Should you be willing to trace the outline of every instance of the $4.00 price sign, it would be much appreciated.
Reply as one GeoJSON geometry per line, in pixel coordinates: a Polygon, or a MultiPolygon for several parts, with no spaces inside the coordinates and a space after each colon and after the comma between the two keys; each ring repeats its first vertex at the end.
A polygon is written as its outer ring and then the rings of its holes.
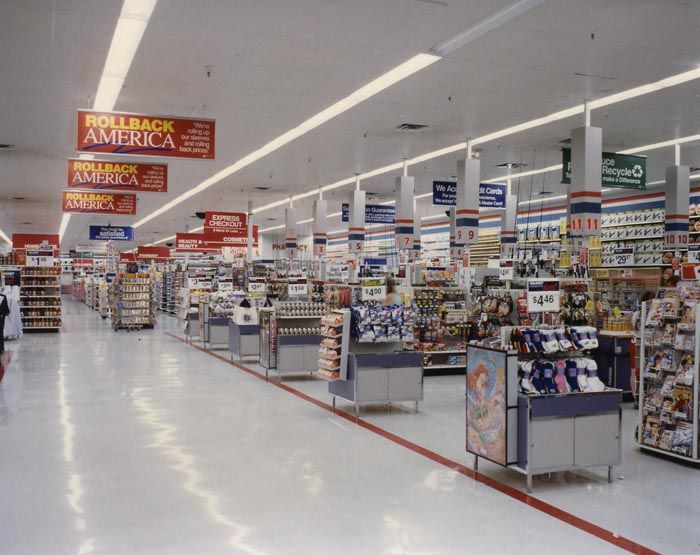
{"type": "Polygon", "coordinates": [[[386,278],[368,278],[363,280],[362,279],[361,300],[366,301],[383,301],[386,296],[386,278]]]}
{"type": "Polygon", "coordinates": [[[559,280],[553,279],[551,280],[534,280],[528,282],[527,303],[527,311],[530,313],[545,312],[558,312],[560,309],[560,285],[559,280]]]}

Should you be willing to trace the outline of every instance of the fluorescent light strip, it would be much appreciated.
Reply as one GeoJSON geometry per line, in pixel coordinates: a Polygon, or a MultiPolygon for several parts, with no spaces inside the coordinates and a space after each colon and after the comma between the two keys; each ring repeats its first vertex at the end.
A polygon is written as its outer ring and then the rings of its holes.
{"type": "Polygon", "coordinates": [[[689,136],[656,143],[649,145],[619,151],[620,154],[634,154],[642,152],[676,145],[700,140],[700,134],[689,136]]]}
{"type": "MultiPolygon", "coordinates": [[[[413,57],[365,85],[344,98],[306,120],[297,126],[269,142],[262,147],[216,173],[193,188],[175,198],[134,224],[134,227],[139,227],[171,209],[193,196],[205,190],[219,182],[289,143],[391,86],[439,60],[439,56],[422,53],[413,57]]],[[[273,206],[281,206],[289,200],[275,202],[273,206]]],[[[291,200],[302,198],[308,195],[298,195],[291,200]]],[[[330,186],[323,190],[330,190],[330,186]]],[[[308,194],[315,194],[316,190],[308,194]]]]}
{"type": "MultiPolygon", "coordinates": [[[[93,110],[109,112],[113,110],[127,74],[156,4],[157,0],[124,0],[111,42],[93,105],[93,110]]],[[[59,231],[59,241],[62,240],[72,215],[67,213],[62,215],[59,231]]],[[[80,158],[92,159],[95,155],[89,154],[80,154],[80,158]]]]}
{"type": "Polygon", "coordinates": [[[0,231],[0,238],[1,238],[9,244],[12,244],[12,242],[10,238],[1,230],[0,231]]]}
{"type": "MultiPolygon", "coordinates": [[[[610,105],[700,78],[700,68],[669,77],[653,83],[624,91],[598,99],[588,104],[592,109],[610,105]]],[[[472,139],[472,145],[481,144],[583,113],[585,105],[582,104],[563,110],[485,135],[472,139]]],[[[462,142],[417,156],[405,161],[408,166],[413,165],[466,149],[466,142],[462,142]]],[[[403,168],[403,162],[382,167],[360,175],[360,180],[403,168]]],[[[521,173],[510,175],[511,179],[528,175],[534,175],[548,171],[553,171],[561,169],[561,165],[521,173]]],[[[344,179],[333,184],[321,187],[322,192],[346,185],[355,183],[355,177],[344,179]]],[[[286,204],[289,200],[285,199],[256,208],[253,212],[258,213],[286,204]]],[[[291,197],[295,200],[315,195],[319,190],[316,188],[306,193],[302,193],[291,197]]],[[[503,181],[504,177],[484,181],[488,183],[503,181]]]]}

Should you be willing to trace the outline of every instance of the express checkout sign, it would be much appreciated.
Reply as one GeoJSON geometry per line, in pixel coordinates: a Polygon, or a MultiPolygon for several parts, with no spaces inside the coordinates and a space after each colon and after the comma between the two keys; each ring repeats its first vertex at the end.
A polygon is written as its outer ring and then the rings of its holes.
{"type": "Polygon", "coordinates": [[[168,116],[152,116],[130,113],[78,110],[77,115],[77,150],[81,152],[127,155],[209,159],[215,159],[215,121],[208,119],[177,118],[168,116]]]}
{"type": "MultiPolygon", "coordinates": [[[[504,184],[483,183],[479,185],[479,208],[505,208],[506,200],[507,186],[504,184]]],[[[457,188],[456,182],[446,181],[433,181],[433,204],[444,206],[456,206],[457,188]]]]}

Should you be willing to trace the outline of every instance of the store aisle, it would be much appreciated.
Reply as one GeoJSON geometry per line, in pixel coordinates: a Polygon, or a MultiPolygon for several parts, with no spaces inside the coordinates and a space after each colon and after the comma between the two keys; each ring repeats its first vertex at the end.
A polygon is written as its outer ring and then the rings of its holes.
{"type": "Polygon", "coordinates": [[[415,453],[234,368],[165,334],[168,328],[175,330],[175,319],[163,318],[155,331],[113,333],[108,323],[78,302],[66,300],[64,332],[57,335],[28,335],[8,345],[13,355],[0,384],[0,480],[1,488],[0,552],[14,554],[67,553],[247,553],[251,554],[378,553],[560,553],[564,544],[568,553],[614,553],[617,548],[415,453]]]}

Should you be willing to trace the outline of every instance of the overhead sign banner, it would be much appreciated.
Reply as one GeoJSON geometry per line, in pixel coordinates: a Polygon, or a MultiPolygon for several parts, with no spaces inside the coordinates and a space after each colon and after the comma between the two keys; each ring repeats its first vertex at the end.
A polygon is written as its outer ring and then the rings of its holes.
{"type": "Polygon", "coordinates": [[[101,112],[77,110],[77,150],[81,152],[147,156],[207,159],[215,159],[215,121],[208,119],[176,118],[167,116],[154,116],[117,112],[101,112]]]}
{"type": "Polygon", "coordinates": [[[32,234],[12,233],[12,248],[15,250],[35,250],[52,249],[56,251],[59,249],[60,239],[58,234],[32,234]]]}
{"type": "MultiPolygon", "coordinates": [[[[370,224],[374,223],[379,224],[395,224],[396,212],[395,206],[387,205],[365,205],[365,224],[370,224]]],[[[342,222],[349,222],[349,203],[342,203],[342,222]]]]}
{"type": "MultiPolygon", "coordinates": [[[[647,157],[641,156],[604,152],[602,152],[602,187],[619,188],[646,189],[646,167],[647,157]]],[[[562,150],[562,183],[571,184],[571,149],[566,148],[562,150]]]]}
{"type": "Polygon", "coordinates": [[[136,215],[136,195],[127,193],[101,193],[70,191],[62,191],[62,213],[69,213],[105,214],[122,215],[136,215]]]}
{"type": "MultiPolygon", "coordinates": [[[[507,186],[504,184],[481,183],[479,186],[479,208],[506,208],[506,200],[507,186]]],[[[449,181],[433,181],[433,205],[446,206],[456,206],[457,192],[457,183],[449,181]]]]}
{"type": "Polygon", "coordinates": [[[151,260],[165,260],[170,258],[170,249],[166,246],[162,247],[152,246],[139,246],[137,249],[137,258],[144,260],[144,259],[151,260]]]}
{"type": "MultiPolygon", "coordinates": [[[[120,262],[135,263],[136,263],[136,253],[130,252],[121,252],[119,258],[120,262]]],[[[90,260],[90,265],[92,265],[92,260],[90,260]]],[[[74,264],[75,266],[75,261],[74,264]]]]}
{"type": "Polygon", "coordinates": [[[213,233],[247,237],[247,214],[235,212],[212,212],[206,211],[205,216],[204,227],[205,233],[213,233]]]}
{"type": "Polygon", "coordinates": [[[89,240],[94,241],[133,241],[134,235],[134,228],[123,226],[91,226],[89,228],[89,240]]]}
{"type": "MultiPolygon", "coordinates": [[[[247,246],[247,236],[240,237],[209,233],[176,233],[176,250],[179,252],[218,252],[224,247],[238,247],[247,246]]],[[[253,226],[253,247],[259,247],[259,236],[258,225],[253,226]]]]}
{"type": "Polygon", "coordinates": [[[167,192],[168,165],[164,164],[141,163],[129,162],[122,163],[109,161],[95,160],[68,159],[68,177],[67,184],[68,188],[101,189],[152,192],[167,192]]]}

